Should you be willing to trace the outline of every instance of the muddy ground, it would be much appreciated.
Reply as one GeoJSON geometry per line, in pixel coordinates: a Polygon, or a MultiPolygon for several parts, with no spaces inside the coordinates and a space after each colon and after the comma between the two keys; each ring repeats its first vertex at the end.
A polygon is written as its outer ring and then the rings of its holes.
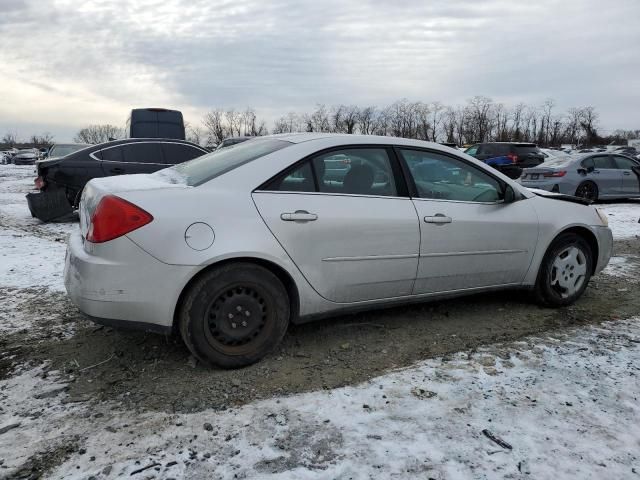
{"type": "Polygon", "coordinates": [[[626,256],[627,276],[603,274],[593,278],[583,298],[572,307],[557,309],[542,308],[534,304],[526,292],[503,292],[338,317],[300,326],[292,326],[282,345],[258,364],[240,370],[228,371],[205,368],[194,361],[179,337],[116,330],[92,324],[69,302],[64,294],[41,289],[0,288],[0,303],[12,299],[13,305],[10,315],[30,317],[36,326],[11,333],[0,339],[0,378],[4,378],[19,366],[45,364],[48,370],[61,370],[70,382],[66,402],[91,402],[114,401],[123,407],[139,411],[190,412],[209,408],[224,409],[260,398],[354,384],[393,369],[411,364],[419,360],[464,350],[472,352],[481,345],[514,339],[531,334],[640,315],[640,256],[640,238],[615,242],[615,255],[626,256]]]}

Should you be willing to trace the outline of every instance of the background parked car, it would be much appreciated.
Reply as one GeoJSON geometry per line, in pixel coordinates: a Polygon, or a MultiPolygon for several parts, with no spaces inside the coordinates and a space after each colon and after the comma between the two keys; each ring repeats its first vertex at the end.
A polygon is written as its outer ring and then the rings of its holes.
{"type": "Polygon", "coordinates": [[[635,198],[640,197],[640,162],[622,155],[601,153],[590,153],[551,160],[535,168],[525,169],[520,181],[523,186],[587,198],[594,201],[601,199],[635,198]]]}
{"type": "Polygon", "coordinates": [[[33,165],[39,157],[39,151],[36,149],[24,149],[20,150],[13,156],[12,161],[15,165],[33,165]]]}
{"type": "Polygon", "coordinates": [[[514,164],[522,168],[532,168],[544,162],[544,157],[536,144],[532,143],[489,142],[476,144],[469,148],[464,152],[480,160],[484,161],[492,158],[505,156],[510,158],[514,164]]]}
{"type": "Polygon", "coordinates": [[[197,157],[209,152],[204,148],[189,142],[172,139],[128,139],[114,141],[88,147],[62,157],[44,160],[37,163],[37,177],[34,184],[40,193],[31,193],[26,196],[32,216],[48,221],[68,215],[77,207],[81,193],[86,183],[93,178],[125,174],[150,173],[197,157]]]}

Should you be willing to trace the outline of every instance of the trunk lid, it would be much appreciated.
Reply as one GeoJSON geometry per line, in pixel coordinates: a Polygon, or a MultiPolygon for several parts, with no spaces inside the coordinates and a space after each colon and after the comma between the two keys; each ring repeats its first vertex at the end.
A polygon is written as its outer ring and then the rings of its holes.
{"type": "Polygon", "coordinates": [[[183,183],[179,183],[181,179],[174,172],[168,173],[164,171],[160,171],[152,174],[120,175],[116,176],[92,179],[86,185],[83,191],[79,207],[80,227],[83,237],[86,237],[91,222],[91,218],[102,198],[107,195],[114,195],[119,196],[124,193],[133,191],[171,189],[182,188],[180,189],[192,188],[183,183]]]}

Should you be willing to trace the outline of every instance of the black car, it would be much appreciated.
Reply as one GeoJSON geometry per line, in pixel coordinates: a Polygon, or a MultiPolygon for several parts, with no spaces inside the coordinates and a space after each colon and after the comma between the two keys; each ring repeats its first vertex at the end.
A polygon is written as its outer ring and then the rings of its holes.
{"type": "Polygon", "coordinates": [[[31,215],[45,222],[67,216],[78,207],[81,193],[86,183],[94,178],[125,174],[151,173],[169,166],[187,161],[209,152],[206,149],[190,142],[172,139],[141,139],[137,138],[108,142],[83,149],[60,158],[37,162],[37,177],[34,183],[39,192],[26,194],[31,215]]]}
{"type": "Polygon", "coordinates": [[[535,167],[543,163],[545,157],[536,144],[532,143],[504,142],[489,142],[472,145],[464,152],[480,160],[485,161],[492,158],[501,157],[509,157],[513,164],[521,168],[530,168],[535,167]]]}

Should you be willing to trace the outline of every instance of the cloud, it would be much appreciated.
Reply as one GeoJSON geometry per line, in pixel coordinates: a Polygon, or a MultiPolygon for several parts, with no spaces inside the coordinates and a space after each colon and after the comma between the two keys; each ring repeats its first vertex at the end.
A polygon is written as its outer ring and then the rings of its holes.
{"type": "Polygon", "coordinates": [[[603,126],[636,128],[640,70],[637,56],[640,32],[633,24],[640,13],[638,0],[615,0],[604,8],[598,0],[580,0],[524,2],[503,0],[438,2],[365,0],[356,2],[276,0],[272,1],[148,0],[85,0],[4,0],[0,26],[0,81],[8,102],[0,107],[0,128],[12,124],[46,124],[42,119],[53,119],[55,127],[70,134],[89,121],[123,124],[129,110],[137,106],[163,106],[180,108],[188,119],[196,123],[205,111],[217,106],[243,108],[250,105],[267,116],[311,108],[317,103],[350,103],[383,105],[401,97],[458,104],[479,93],[507,103],[526,102],[536,103],[552,96],[560,109],[576,105],[594,105],[601,113],[603,126]]]}

